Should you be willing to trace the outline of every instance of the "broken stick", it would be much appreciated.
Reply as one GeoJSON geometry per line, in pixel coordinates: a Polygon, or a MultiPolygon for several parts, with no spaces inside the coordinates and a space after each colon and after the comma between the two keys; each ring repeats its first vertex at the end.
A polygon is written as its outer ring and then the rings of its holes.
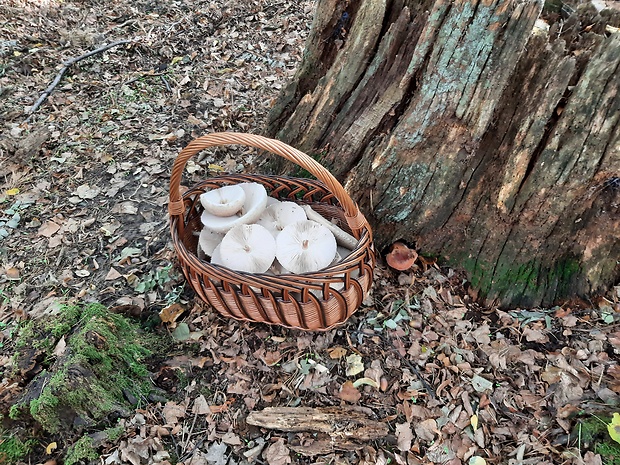
{"type": "Polygon", "coordinates": [[[352,439],[360,441],[368,441],[385,437],[388,433],[388,428],[385,423],[372,420],[365,414],[351,408],[335,407],[318,408],[296,407],[268,407],[261,411],[250,412],[246,420],[248,424],[265,428],[291,432],[320,432],[327,433],[334,437],[352,439]]]}
{"type": "Polygon", "coordinates": [[[136,40],[126,40],[121,40],[105,45],[80,56],[68,60],[63,63],[63,66],[52,82],[35,103],[27,112],[28,117],[26,121],[29,121],[31,116],[32,116],[49,96],[60,82],[67,70],[74,64],[80,61],[96,54],[101,53],[119,45],[130,43],[136,40]]]}

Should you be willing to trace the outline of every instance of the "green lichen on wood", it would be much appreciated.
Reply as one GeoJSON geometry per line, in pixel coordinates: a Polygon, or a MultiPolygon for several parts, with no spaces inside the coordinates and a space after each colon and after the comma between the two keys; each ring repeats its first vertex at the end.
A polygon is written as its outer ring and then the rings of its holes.
{"type": "Polygon", "coordinates": [[[566,258],[559,260],[551,267],[544,267],[539,260],[533,260],[520,264],[507,260],[496,265],[480,258],[476,259],[457,257],[451,257],[449,262],[453,265],[463,267],[467,273],[472,286],[479,291],[480,297],[495,300],[500,303],[510,301],[522,306],[532,306],[534,302],[544,298],[549,303],[557,299],[565,298],[571,295],[575,279],[579,274],[581,270],[580,264],[576,259],[566,258]]]}
{"type": "MultiPolygon", "coordinates": [[[[26,396],[17,405],[28,412],[45,430],[54,433],[76,421],[83,424],[95,424],[114,411],[122,411],[131,407],[125,399],[122,391],[127,390],[138,398],[145,396],[151,391],[152,387],[144,361],[151,353],[146,347],[153,347],[154,338],[142,333],[138,325],[120,315],[111,313],[103,305],[93,304],[82,307],[65,307],[61,313],[46,321],[31,321],[21,329],[17,342],[17,359],[26,354],[26,347],[37,344],[44,353],[44,360],[54,360],[53,350],[61,336],[65,336],[66,350],[30,383],[31,388],[26,396]]],[[[17,409],[13,407],[10,413],[15,414],[17,409]]]]}

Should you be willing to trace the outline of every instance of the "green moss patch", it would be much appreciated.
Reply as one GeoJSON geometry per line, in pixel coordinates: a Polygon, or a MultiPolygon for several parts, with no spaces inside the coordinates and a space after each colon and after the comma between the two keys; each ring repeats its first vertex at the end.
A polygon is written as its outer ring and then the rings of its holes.
{"type": "MultiPolygon", "coordinates": [[[[26,392],[17,405],[21,412],[27,411],[47,432],[56,433],[64,429],[98,424],[115,412],[124,413],[133,408],[125,398],[125,393],[130,393],[137,399],[143,398],[151,391],[152,387],[144,361],[151,353],[146,347],[153,346],[153,337],[143,333],[137,324],[120,315],[111,313],[103,305],[93,304],[82,307],[67,307],[52,319],[41,321],[32,321],[22,328],[16,342],[18,367],[28,365],[24,360],[34,357],[46,368],[31,381],[26,392]],[[32,354],[32,347],[36,347],[36,354],[32,354]],[[66,345],[62,348],[62,336],[66,345]]],[[[17,415],[17,407],[12,407],[11,412],[12,418],[17,415]]]]}
{"type": "Polygon", "coordinates": [[[602,416],[600,417],[592,417],[579,421],[575,426],[572,432],[572,438],[580,443],[579,446],[584,449],[592,450],[595,454],[600,454],[604,465],[620,465],[620,444],[614,441],[610,436],[608,432],[607,425],[611,420],[611,416],[602,416]]]}
{"type": "Polygon", "coordinates": [[[99,455],[94,446],[92,438],[86,435],[85,435],[70,447],[65,457],[64,464],[67,465],[74,465],[82,462],[82,460],[91,461],[98,459],[99,455]]]}
{"type": "Polygon", "coordinates": [[[23,441],[15,436],[3,435],[0,438],[0,463],[15,463],[19,460],[22,459],[28,455],[36,444],[35,440],[29,440],[23,441]]]}

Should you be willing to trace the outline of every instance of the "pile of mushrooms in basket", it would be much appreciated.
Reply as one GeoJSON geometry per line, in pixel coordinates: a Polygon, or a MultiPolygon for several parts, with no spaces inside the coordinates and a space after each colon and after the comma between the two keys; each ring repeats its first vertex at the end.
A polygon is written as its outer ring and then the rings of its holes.
{"type": "Polygon", "coordinates": [[[199,197],[204,209],[201,218],[203,227],[199,237],[198,253],[200,258],[209,257],[212,264],[221,265],[234,270],[252,273],[287,274],[300,274],[318,271],[342,260],[357,246],[357,239],[327,220],[309,206],[287,201],[280,201],[267,195],[265,187],[257,183],[242,183],[226,186],[205,192],[199,197]]]}

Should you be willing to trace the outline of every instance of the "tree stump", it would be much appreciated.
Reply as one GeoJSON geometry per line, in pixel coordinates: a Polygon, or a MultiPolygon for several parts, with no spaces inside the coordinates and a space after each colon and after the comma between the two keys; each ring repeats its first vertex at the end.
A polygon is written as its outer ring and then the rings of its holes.
{"type": "Polygon", "coordinates": [[[552,27],[534,26],[543,8],[540,0],[429,0],[421,2],[406,0],[320,0],[302,63],[293,81],[283,90],[270,115],[268,133],[316,157],[339,177],[371,222],[379,248],[401,239],[415,245],[425,255],[441,257],[445,263],[465,269],[476,292],[486,302],[509,306],[549,305],[574,295],[584,296],[608,290],[620,277],[620,71],[620,33],[607,32],[620,25],[620,11],[597,11],[590,3],[579,6],[573,16],[562,19],[558,13],[545,15],[552,27]]]}

